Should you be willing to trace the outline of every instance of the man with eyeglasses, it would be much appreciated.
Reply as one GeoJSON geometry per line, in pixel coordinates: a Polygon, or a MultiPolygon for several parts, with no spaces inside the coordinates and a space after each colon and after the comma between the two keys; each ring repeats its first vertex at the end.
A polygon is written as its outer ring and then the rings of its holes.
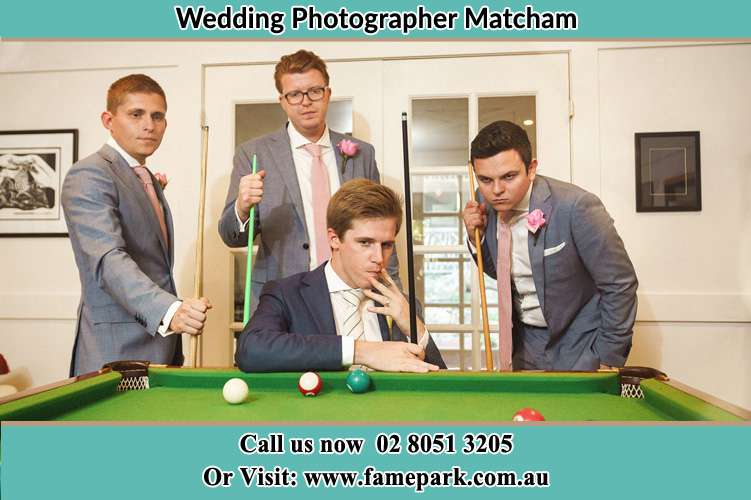
{"type": "MultiPolygon", "coordinates": [[[[219,221],[219,234],[229,247],[247,246],[250,209],[255,206],[254,235],[261,236],[252,274],[251,314],[255,311],[261,290],[266,282],[315,269],[330,259],[326,222],[326,208],[330,198],[345,181],[363,177],[380,183],[373,145],[331,130],[327,127],[326,119],[331,93],[326,63],[313,52],[301,50],[284,56],[276,66],[274,77],[280,104],[288,118],[288,123],[278,131],[243,143],[237,148],[225,207],[219,221]],[[257,173],[252,175],[252,163],[254,154],[257,160],[257,173]]],[[[401,289],[396,255],[392,254],[387,267],[388,273],[401,289]]]]}

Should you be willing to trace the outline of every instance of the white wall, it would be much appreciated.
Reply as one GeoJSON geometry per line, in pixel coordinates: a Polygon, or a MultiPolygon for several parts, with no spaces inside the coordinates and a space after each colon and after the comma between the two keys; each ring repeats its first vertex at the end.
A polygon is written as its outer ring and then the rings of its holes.
{"type": "MultiPolygon", "coordinates": [[[[742,202],[751,185],[751,146],[744,136],[751,105],[746,89],[751,73],[751,45],[705,45],[610,42],[531,43],[311,42],[305,45],[327,60],[461,54],[569,51],[571,96],[575,111],[571,129],[572,181],[602,196],[626,243],[641,282],[639,319],[630,363],[652,365],[669,373],[672,377],[747,408],[751,408],[751,378],[747,367],[751,354],[751,242],[748,205],[742,202]],[[633,135],[636,131],[701,130],[703,211],[699,213],[635,214],[633,135]]],[[[187,294],[192,288],[197,205],[203,64],[276,62],[280,55],[299,49],[302,43],[148,42],[2,42],[0,50],[0,130],[79,128],[81,158],[96,150],[107,137],[99,122],[107,85],[124,74],[141,70],[157,78],[168,93],[169,125],[165,141],[149,164],[166,172],[172,181],[166,192],[176,216],[176,277],[180,291],[187,294]]],[[[36,385],[63,378],[67,372],[79,286],[68,239],[1,239],[0,349],[14,366],[28,368],[36,385]]],[[[206,231],[215,231],[215,221],[207,221],[206,231]]],[[[247,85],[271,85],[270,79],[247,85]]]]}

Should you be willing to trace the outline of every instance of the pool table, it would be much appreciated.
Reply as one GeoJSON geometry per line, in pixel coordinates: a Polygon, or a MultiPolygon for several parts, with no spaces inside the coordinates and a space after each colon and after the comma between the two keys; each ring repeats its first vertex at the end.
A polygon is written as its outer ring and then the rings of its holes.
{"type": "Polygon", "coordinates": [[[549,421],[668,421],[675,420],[738,421],[748,417],[742,413],[737,415],[670,385],[663,374],[649,369],[626,369],[604,372],[525,372],[497,373],[444,371],[426,374],[371,373],[373,388],[364,394],[353,394],[345,387],[346,372],[320,372],[324,386],[317,397],[303,397],[296,388],[300,373],[245,373],[231,369],[197,369],[151,366],[145,363],[130,363],[61,382],[56,386],[19,394],[0,400],[0,420],[137,421],[187,421],[204,422],[227,421],[288,422],[509,422],[517,410],[526,407],[536,408],[549,421]],[[250,396],[244,404],[230,405],[222,397],[222,385],[233,376],[244,379],[250,387],[250,396]]]}

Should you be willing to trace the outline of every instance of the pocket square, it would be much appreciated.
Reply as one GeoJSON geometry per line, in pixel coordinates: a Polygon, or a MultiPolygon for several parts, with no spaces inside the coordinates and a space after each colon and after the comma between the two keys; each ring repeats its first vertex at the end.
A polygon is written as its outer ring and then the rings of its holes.
{"type": "Polygon", "coordinates": [[[566,243],[565,241],[554,247],[546,249],[544,249],[544,253],[543,251],[545,257],[555,254],[562,250],[565,247],[566,243]]]}

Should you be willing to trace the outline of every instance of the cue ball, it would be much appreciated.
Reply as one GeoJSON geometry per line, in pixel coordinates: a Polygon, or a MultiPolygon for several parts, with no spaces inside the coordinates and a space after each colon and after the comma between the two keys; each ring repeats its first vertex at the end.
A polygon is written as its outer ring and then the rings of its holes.
{"type": "Polygon", "coordinates": [[[239,404],[245,401],[249,392],[248,384],[243,380],[239,378],[232,378],[226,382],[223,388],[223,397],[229,404],[239,404]]]}
{"type": "Polygon", "coordinates": [[[538,411],[534,409],[530,408],[523,408],[514,415],[512,420],[517,422],[528,421],[545,421],[544,416],[538,411]]]}
{"type": "Polygon", "coordinates": [[[317,396],[322,387],[322,381],[320,376],[314,372],[306,372],[299,378],[298,389],[303,396],[317,396]]]}
{"type": "Polygon", "coordinates": [[[371,382],[370,376],[362,370],[356,369],[349,373],[346,379],[346,384],[350,391],[357,394],[366,392],[369,389],[371,382]]]}

